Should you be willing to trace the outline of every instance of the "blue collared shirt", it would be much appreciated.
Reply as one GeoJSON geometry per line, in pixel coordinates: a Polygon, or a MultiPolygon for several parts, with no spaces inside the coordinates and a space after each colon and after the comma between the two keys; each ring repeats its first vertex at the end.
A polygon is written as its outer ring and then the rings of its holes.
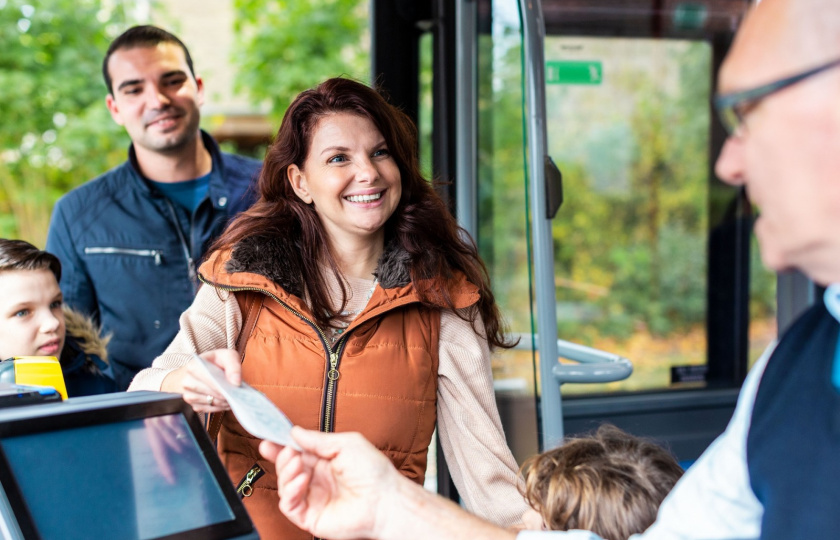
{"type": "MultiPolygon", "coordinates": [[[[836,320],[840,321],[840,283],[834,283],[827,288],[824,295],[824,302],[827,309],[836,320]]],[[[840,339],[838,339],[832,375],[832,382],[835,388],[840,389],[840,339]]]]}

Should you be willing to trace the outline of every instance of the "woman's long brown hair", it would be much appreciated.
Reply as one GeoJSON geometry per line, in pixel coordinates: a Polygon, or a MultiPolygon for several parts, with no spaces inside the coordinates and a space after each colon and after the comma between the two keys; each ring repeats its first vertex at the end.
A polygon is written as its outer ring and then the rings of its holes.
{"type": "Polygon", "coordinates": [[[299,265],[307,277],[306,283],[310,306],[318,324],[326,327],[338,314],[332,309],[326,283],[318,263],[325,262],[334,272],[339,283],[343,283],[323,227],[314,209],[296,196],[287,177],[288,167],[293,164],[303,168],[318,121],[325,116],[337,113],[350,113],[369,119],[382,134],[401,174],[402,194],[400,202],[385,226],[386,243],[394,240],[409,254],[411,277],[423,304],[454,308],[448,289],[424,289],[420,284],[432,278],[451,279],[456,271],[462,272],[470,282],[479,287],[480,298],[471,320],[480,315],[490,347],[510,347],[504,336],[501,317],[489,284],[489,276],[472,239],[457,223],[431,185],[421,174],[418,163],[416,127],[407,115],[387,102],[376,90],[350,79],[332,78],[298,95],[285,114],[276,137],[268,149],[257,185],[259,199],[251,208],[237,216],[212,246],[210,252],[232,248],[240,240],[253,236],[282,236],[295,244],[299,265]]]}

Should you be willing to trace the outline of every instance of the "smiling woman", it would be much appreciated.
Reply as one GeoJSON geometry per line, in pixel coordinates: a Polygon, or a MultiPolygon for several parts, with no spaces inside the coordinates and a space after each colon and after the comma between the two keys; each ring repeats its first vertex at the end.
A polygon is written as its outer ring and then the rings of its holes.
{"type": "MultiPolygon", "coordinates": [[[[259,201],[230,224],[199,271],[205,285],[181,320],[181,331],[164,354],[136,377],[130,388],[179,392],[200,412],[224,413],[225,402],[208,403],[216,392],[191,355],[195,350],[224,369],[232,383],[240,378],[265,393],[296,425],[324,431],[359,431],[384,452],[404,476],[423,484],[427,450],[436,424],[452,475],[467,506],[489,520],[507,526],[518,524],[527,506],[517,491],[517,468],[503,435],[494,397],[490,361],[491,348],[506,347],[500,315],[475,246],[419,171],[415,128],[411,121],[369,86],[338,77],[300,94],[290,106],[266,158],[258,183],[259,201]]],[[[218,429],[218,448],[233,480],[238,481],[261,538],[312,538],[289,523],[278,510],[273,464],[258,457],[258,441],[247,434],[232,415],[220,414],[210,421],[211,434],[218,429]]]]}

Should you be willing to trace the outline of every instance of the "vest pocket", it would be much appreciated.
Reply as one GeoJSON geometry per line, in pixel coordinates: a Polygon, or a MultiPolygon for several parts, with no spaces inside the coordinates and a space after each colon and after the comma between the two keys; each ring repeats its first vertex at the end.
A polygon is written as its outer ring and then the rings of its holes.
{"type": "Polygon", "coordinates": [[[249,497],[253,494],[253,485],[266,473],[256,462],[248,471],[238,484],[237,483],[236,491],[240,498],[249,497]]]}

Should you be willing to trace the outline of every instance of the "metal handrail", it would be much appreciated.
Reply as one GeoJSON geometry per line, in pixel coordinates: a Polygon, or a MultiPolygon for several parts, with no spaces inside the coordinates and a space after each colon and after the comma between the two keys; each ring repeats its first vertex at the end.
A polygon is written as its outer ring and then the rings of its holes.
{"type": "MultiPolygon", "coordinates": [[[[519,5],[522,27],[524,71],[524,87],[526,128],[528,184],[533,261],[534,291],[537,327],[541,336],[534,336],[534,342],[541,358],[553,358],[557,355],[556,344],[557,319],[555,297],[554,251],[551,220],[547,211],[545,178],[547,150],[544,43],[545,27],[540,0],[519,0],[519,5]]],[[[541,362],[539,367],[542,381],[539,404],[542,426],[540,448],[553,448],[563,441],[563,426],[562,403],[559,386],[545,384],[553,375],[550,370],[554,363],[541,362]]]]}
{"type": "Polygon", "coordinates": [[[629,359],[620,356],[562,340],[558,340],[558,353],[560,357],[569,359],[578,362],[577,364],[557,364],[552,368],[552,372],[558,384],[571,383],[603,383],[619,381],[627,378],[632,374],[633,366],[629,359]]]}
{"type": "MultiPolygon", "coordinates": [[[[632,362],[628,359],[619,355],[564,340],[558,338],[557,343],[558,357],[576,362],[576,364],[555,364],[552,368],[551,373],[559,385],[566,383],[604,383],[624,380],[632,374],[633,368],[632,362]]],[[[519,342],[513,349],[518,350],[530,350],[532,341],[536,341],[538,338],[529,334],[518,334],[519,342]]]]}

